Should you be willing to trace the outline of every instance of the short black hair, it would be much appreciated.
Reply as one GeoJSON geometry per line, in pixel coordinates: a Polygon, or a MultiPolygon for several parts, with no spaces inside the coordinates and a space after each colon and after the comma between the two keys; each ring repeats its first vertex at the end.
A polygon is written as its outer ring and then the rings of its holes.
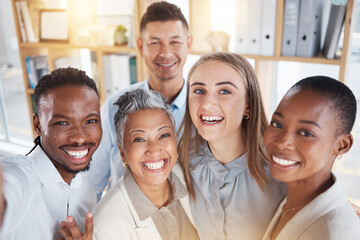
{"type": "Polygon", "coordinates": [[[180,20],[188,32],[189,29],[188,24],[180,9],[180,8],[173,4],[169,3],[165,1],[160,1],[162,2],[156,2],[149,5],[146,11],[142,17],[140,23],[140,32],[141,34],[146,27],[147,23],[157,21],[165,22],[166,21],[176,20],[180,20]]]}
{"type": "Polygon", "coordinates": [[[355,97],[352,91],[346,85],[339,81],[329,77],[325,76],[312,76],[301,80],[291,87],[289,91],[298,89],[307,90],[311,90],[315,92],[328,99],[331,103],[339,126],[337,129],[337,134],[350,133],[353,127],[355,121],[357,108],[357,102],[355,97]]]}
{"type": "Polygon", "coordinates": [[[80,70],[70,67],[66,68],[60,68],[54,71],[49,74],[43,76],[39,81],[35,88],[34,95],[36,108],[39,109],[39,103],[40,97],[47,93],[48,91],[59,87],[68,86],[82,86],[87,87],[94,90],[99,97],[99,94],[95,82],[91,78],[86,75],[85,71],[80,70]]]}

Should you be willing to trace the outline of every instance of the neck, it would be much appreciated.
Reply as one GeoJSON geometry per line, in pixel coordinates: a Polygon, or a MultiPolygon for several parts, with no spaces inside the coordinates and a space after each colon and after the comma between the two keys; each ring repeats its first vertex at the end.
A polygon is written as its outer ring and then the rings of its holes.
{"type": "Polygon", "coordinates": [[[334,182],[331,176],[331,173],[329,173],[326,178],[315,179],[313,178],[300,181],[293,182],[287,183],[287,198],[286,209],[296,208],[303,207],[309,203],[319,195],[325,191],[332,186],[334,182]]]}
{"type": "Polygon", "coordinates": [[[159,209],[167,204],[169,199],[169,195],[171,191],[171,187],[169,181],[168,183],[168,179],[164,184],[160,185],[155,185],[139,186],[142,191],[153,204],[159,209]]]}
{"type": "Polygon", "coordinates": [[[183,86],[184,82],[184,81],[181,74],[180,73],[179,77],[173,78],[175,79],[163,80],[159,79],[155,77],[153,77],[149,75],[149,85],[151,90],[157,91],[161,93],[163,97],[167,99],[169,103],[172,103],[180,92],[183,86]]]}
{"type": "Polygon", "coordinates": [[[236,159],[240,156],[244,154],[246,151],[246,146],[241,136],[238,132],[235,132],[233,137],[229,137],[227,138],[208,142],[211,151],[216,160],[217,160],[224,165],[225,164],[230,162],[236,159]]]}

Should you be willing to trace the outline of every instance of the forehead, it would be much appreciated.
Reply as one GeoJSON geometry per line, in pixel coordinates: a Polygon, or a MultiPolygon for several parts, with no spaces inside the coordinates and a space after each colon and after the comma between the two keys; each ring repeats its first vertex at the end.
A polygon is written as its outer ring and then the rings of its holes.
{"type": "Polygon", "coordinates": [[[202,82],[210,84],[210,83],[214,83],[214,84],[221,81],[228,81],[232,82],[237,85],[240,85],[245,86],[245,81],[239,72],[232,67],[220,61],[215,60],[211,60],[211,61],[206,62],[198,66],[193,73],[191,78],[190,79],[190,83],[195,82],[202,82]]]}
{"type": "Polygon", "coordinates": [[[143,36],[148,37],[173,37],[177,36],[182,37],[187,35],[187,31],[185,27],[180,20],[171,20],[169,21],[155,21],[149,22],[147,23],[145,28],[142,33],[143,36]]]}
{"type": "Polygon", "coordinates": [[[320,121],[331,122],[336,122],[336,114],[332,105],[332,102],[327,98],[312,90],[295,89],[288,92],[280,102],[276,111],[281,113],[285,116],[298,117],[320,121]]]}
{"type": "Polygon", "coordinates": [[[153,129],[158,130],[158,128],[167,125],[173,128],[173,124],[168,115],[164,110],[158,109],[143,109],[130,114],[129,113],[128,119],[126,123],[125,129],[129,131],[136,128],[143,129],[153,129]]]}
{"type": "Polygon", "coordinates": [[[85,86],[61,86],[63,87],[58,87],[49,90],[39,98],[39,111],[42,112],[46,111],[55,113],[68,112],[73,112],[75,111],[79,113],[83,112],[86,113],[90,111],[99,111],[100,107],[99,98],[94,90],[85,86]]]}

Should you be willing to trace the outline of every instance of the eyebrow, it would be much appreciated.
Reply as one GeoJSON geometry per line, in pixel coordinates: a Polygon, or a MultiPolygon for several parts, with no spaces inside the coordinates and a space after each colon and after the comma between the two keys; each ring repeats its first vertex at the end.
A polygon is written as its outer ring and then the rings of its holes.
{"type": "Polygon", "coordinates": [[[169,126],[167,125],[162,127],[161,127],[157,130],[160,131],[165,128],[173,129],[169,126]]]}
{"type": "MultiPolygon", "coordinates": [[[[233,83],[228,81],[222,81],[224,82],[219,82],[214,85],[220,86],[218,85],[227,85],[227,84],[231,85],[237,89],[239,88],[233,83]]],[[[205,86],[207,84],[199,82],[195,82],[191,84],[190,87],[194,86],[195,85],[205,86]]]]}
{"type": "Polygon", "coordinates": [[[234,83],[227,81],[222,81],[224,82],[219,82],[215,84],[218,85],[227,85],[227,84],[231,85],[237,89],[238,89],[236,85],[234,83]]]}
{"type": "MultiPolygon", "coordinates": [[[[171,36],[170,39],[181,39],[182,37],[178,35],[174,35],[176,36],[171,36]]],[[[161,38],[159,37],[154,36],[150,37],[150,40],[161,40],[161,38]]]]}
{"type": "MultiPolygon", "coordinates": [[[[308,124],[316,126],[321,129],[320,124],[319,126],[316,122],[308,120],[298,120],[299,124],[300,123],[308,124]]],[[[276,115],[282,118],[284,118],[283,114],[279,112],[274,112],[274,115],[276,115]]]]}
{"type": "MultiPolygon", "coordinates": [[[[130,131],[130,134],[137,133],[137,132],[142,133],[146,132],[145,131],[140,129],[138,129],[130,131]]],[[[171,129],[171,127],[167,125],[166,126],[160,127],[158,130],[158,132],[165,128],[167,128],[171,129]]]]}
{"type": "Polygon", "coordinates": [[[191,84],[190,87],[191,87],[196,85],[205,86],[205,83],[197,82],[195,82],[191,84]]]}
{"type": "MultiPolygon", "coordinates": [[[[71,119],[70,118],[70,117],[60,114],[56,114],[52,117],[55,118],[71,119]]],[[[98,117],[101,115],[98,113],[92,113],[88,115],[87,114],[86,118],[93,117],[98,117]]]]}

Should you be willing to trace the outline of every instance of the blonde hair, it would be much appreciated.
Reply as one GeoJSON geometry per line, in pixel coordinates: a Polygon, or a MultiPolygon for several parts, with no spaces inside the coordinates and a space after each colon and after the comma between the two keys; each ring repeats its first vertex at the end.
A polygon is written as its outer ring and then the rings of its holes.
{"type": "Polygon", "coordinates": [[[270,179],[267,174],[264,167],[269,164],[263,147],[263,136],[268,123],[264,110],[259,85],[254,71],[252,67],[246,59],[238,54],[225,52],[215,52],[204,55],[193,65],[188,75],[187,86],[187,98],[185,115],[180,128],[184,127],[183,134],[179,142],[178,148],[180,163],[183,168],[185,179],[189,193],[195,200],[195,195],[193,186],[191,182],[191,176],[189,170],[189,162],[190,146],[194,145],[195,149],[195,153],[198,153],[198,149],[201,142],[204,141],[200,135],[192,122],[189,111],[189,82],[195,70],[201,65],[210,61],[218,61],[224,63],[229,66],[238,71],[244,81],[246,89],[246,95],[249,108],[249,120],[243,120],[241,125],[242,129],[242,136],[246,142],[247,158],[248,167],[252,176],[253,176],[261,190],[264,192],[268,191],[267,183],[270,179]]]}

